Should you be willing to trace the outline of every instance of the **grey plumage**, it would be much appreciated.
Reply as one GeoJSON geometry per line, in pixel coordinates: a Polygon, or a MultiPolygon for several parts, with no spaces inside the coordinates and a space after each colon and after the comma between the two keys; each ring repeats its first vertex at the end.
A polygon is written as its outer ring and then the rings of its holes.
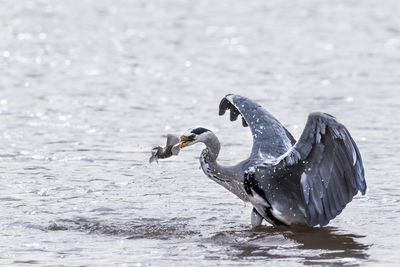
{"type": "Polygon", "coordinates": [[[237,119],[239,114],[242,116],[242,123],[244,127],[249,126],[253,137],[253,143],[251,157],[257,157],[260,152],[266,154],[276,157],[281,155],[287,151],[295,141],[291,134],[285,129],[278,120],[277,120],[268,112],[259,105],[247,98],[236,95],[228,95],[222,99],[219,106],[219,115],[223,115],[229,108],[230,112],[230,120],[233,121],[237,119]]]}
{"type": "Polygon", "coordinates": [[[332,219],[336,217],[358,192],[365,194],[366,186],[362,161],[360,153],[348,130],[331,115],[317,112],[310,114],[302,134],[297,142],[282,124],[258,104],[244,97],[236,95],[228,95],[221,100],[219,108],[219,115],[223,115],[226,111],[230,109],[230,120],[236,120],[241,114],[243,127],[249,126],[253,137],[253,145],[250,157],[234,166],[222,166],[216,162],[221,147],[217,137],[210,131],[204,128],[192,128],[181,137],[180,148],[202,141],[206,146],[201,155],[200,160],[202,168],[207,176],[245,201],[251,202],[254,208],[252,212],[252,224],[257,225],[261,223],[260,217],[275,225],[282,225],[305,224],[310,226],[325,225],[332,219]]]}
{"type": "Polygon", "coordinates": [[[364,177],[364,171],[361,156],[355,143],[347,129],[333,117],[328,114],[315,112],[310,114],[304,130],[300,138],[292,148],[278,159],[277,168],[292,169],[301,175],[300,183],[302,195],[304,199],[306,220],[308,225],[325,225],[332,219],[337,216],[359,191],[364,195],[366,191],[366,183],[364,177]]]}

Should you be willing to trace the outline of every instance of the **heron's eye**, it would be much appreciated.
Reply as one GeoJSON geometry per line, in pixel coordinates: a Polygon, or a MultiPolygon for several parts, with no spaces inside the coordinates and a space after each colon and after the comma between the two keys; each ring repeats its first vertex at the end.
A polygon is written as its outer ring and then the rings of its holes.
{"type": "Polygon", "coordinates": [[[188,136],[189,140],[192,140],[190,141],[194,140],[196,135],[194,134],[190,135],[189,138],[188,136]]]}

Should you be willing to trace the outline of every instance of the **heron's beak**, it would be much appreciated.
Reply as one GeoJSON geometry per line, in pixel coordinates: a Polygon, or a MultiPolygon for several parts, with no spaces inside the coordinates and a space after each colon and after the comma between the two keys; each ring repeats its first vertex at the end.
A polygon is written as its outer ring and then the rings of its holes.
{"type": "Polygon", "coordinates": [[[189,145],[192,141],[191,139],[185,136],[183,136],[180,138],[180,142],[178,144],[181,149],[189,145]]]}

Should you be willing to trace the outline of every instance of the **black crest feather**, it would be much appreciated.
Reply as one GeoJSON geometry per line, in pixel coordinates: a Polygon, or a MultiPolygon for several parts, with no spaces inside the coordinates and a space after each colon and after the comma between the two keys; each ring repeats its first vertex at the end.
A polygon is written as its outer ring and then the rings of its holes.
{"type": "Polygon", "coordinates": [[[210,130],[207,129],[202,127],[198,127],[200,128],[196,128],[191,131],[191,133],[198,135],[199,135],[210,130]]]}

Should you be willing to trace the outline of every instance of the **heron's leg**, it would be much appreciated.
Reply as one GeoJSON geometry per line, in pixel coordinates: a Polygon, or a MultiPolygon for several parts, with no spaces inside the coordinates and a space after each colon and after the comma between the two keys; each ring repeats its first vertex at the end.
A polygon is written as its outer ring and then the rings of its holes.
{"type": "Polygon", "coordinates": [[[263,221],[263,217],[259,214],[255,208],[253,208],[251,214],[251,223],[253,227],[255,227],[261,225],[262,221],[263,221]]]}

